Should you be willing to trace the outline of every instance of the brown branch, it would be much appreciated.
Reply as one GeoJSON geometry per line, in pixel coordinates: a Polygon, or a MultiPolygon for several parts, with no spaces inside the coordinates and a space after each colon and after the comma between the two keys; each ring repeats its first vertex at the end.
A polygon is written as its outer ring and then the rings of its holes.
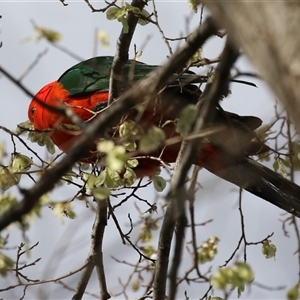
{"type": "MultiPolygon", "coordinates": [[[[23,139],[17,134],[5,127],[0,125],[0,130],[2,130],[7,133],[11,135],[12,139],[14,137],[18,139],[20,143],[22,143],[25,148],[32,153],[40,160],[43,165],[45,162],[38,154],[38,153],[31,149],[23,139]]],[[[16,152],[15,150],[17,149],[14,149],[14,152],[16,152]]]]}
{"type": "Polygon", "coordinates": [[[188,190],[189,209],[189,213],[191,222],[190,228],[191,227],[192,244],[193,250],[193,266],[196,272],[200,279],[202,276],[198,267],[199,263],[198,254],[197,243],[196,232],[195,213],[195,209],[194,205],[195,201],[196,186],[198,174],[200,167],[198,166],[194,166],[193,172],[191,180],[191,183],[188,190]]]}
{"type": "Polygon", "coordinates": [[[68,4],[64,2],[66,1],[64,0],[59,0],[62,4],[64,6],[68,6],[68,4]]]}
{"type": "Polygon", "coordinates": [[[117,218],[114,213],[113,208],[109,202],[108,206],[110,211],[110,215],[111,215],[122,240],[123,244],[126,244],[126,242],[131,245],[131,246],[139,255],[139,263],[144,257],[144,259],[149,260],[154,263],[155,261],[155,260],[143,254],[139,249],[130,239],[129,235],[132,229],[132,222],[130,217],[130,213],[128,216],[131,224],[131,228],[128,233],[125,234],[122,230],[117,219],[117,218]]]}
{"type": "Polygon", "coordinates": [[[157,8],[156,7],[155,0],[152,0],[154,16],[156,21],[155,20],[155,25],[156,25],[161,35],[163,40],[167,47],[171,56],[173,53],[172,49],[169,42],[164,33],[159,23],[158,16],[157,8]]]}
{"type": "Polygon", "coordinates": [[[45,280],[41,280],[37,282],[24,283],[20,283],[3,288],[0,289],[0,292],[8,291],[9,290],[14,289],[17,287],[24,286],[26,287],[38,285],[48,283],[54,282],[70,277],[75,274],[81,271],[87,267],[87,264],[84,264],[84,265],[75,270],[68,273],[64,275],[60,276],[56,278],[45,280]]]}
{"type": "Polygon", "coordinates": [[[89,281],[94,268],[94,265],[91,260],[90,260],[86,262],[86,268],[85,268],[83,273],[79,280],[77,285],[76,292],[72,298],[72,300],[81,300],[86,288],[89,281]]]}
{"type": "MultiPolygon", "coordinates": [[[[128,33],[125,33],[122,27],[121,33],[117,41],[116,51],[112,65],[109,86],[109,104],[118,98],[121,90],[122,75],[124,66],[128,59],[128,54],[131,41],[138,21],[138,16],[134,15],[130,10],[127,17],[128,29],[128,33]]],[[[142,0],[133,0],[131,5],[138,8],[142,11],[142,10],[146,3],[146,1],[142,0]]]]}
{"type": "Polygon", "coordinates": [[[97,207],[95,219],[91,235],[91,249],[86,262],[87,267],[81,277],[77,285],[76,292],[72,299],[75,300],[80,300],[85,292],[86,288],[91,276],[94,267],[96,267],[97,274],[101,292],[101,300],[106,300],[110,298],[110,296],[107,290],[104,268],[103,261],[102,246],[105,228],[107,224],[107,205],[106,200],[95,200],[97,203],[97,207]]]}
{"type": "Polygon", "coordinates": [[[107,203],[108,199],[106,200],[97,200],[97,208],[96,215],[97,213],[96,219],[94,225],[92,236],[92,249],[93,261],[96,267],[97,274],[101,292],[101,300],[106,300],[110,298],[110,295],[107,290],[105,274],[103,260],[103,256],[102,247],[105,228],[107,224],[107,203]]]}
{"type": "Polygon", "coordinates": [[[94,8],[94,7],[90,2],[89,0],[83,0],[87,3],[88,7],[93,11],[91,12],[104,12],[109,8],[112,6],[114,6],[117,1],[118,0],[114,0],[110,3],[107,1],[104,2],[108,5],[106,7],[99,9],[94,8]]]}

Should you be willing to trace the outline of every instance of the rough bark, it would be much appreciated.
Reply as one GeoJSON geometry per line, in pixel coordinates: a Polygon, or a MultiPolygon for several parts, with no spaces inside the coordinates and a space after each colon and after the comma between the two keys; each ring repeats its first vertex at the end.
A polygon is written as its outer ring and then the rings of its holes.
{"type": "Polygon", "coordinates": [[[260,75],[267,83],[278,98],[282,102],[295,124],[298,133],[300,133],[300,56],[299,52],[300,46],[299,23],[300,25],[300,2],[296,1],[249,1],[245,0],[233,1],[203,1],[219,25],[226,28],[227,32],[232,36],[234,41],[248,57],[252,63],[257,69],[260,75]]]}

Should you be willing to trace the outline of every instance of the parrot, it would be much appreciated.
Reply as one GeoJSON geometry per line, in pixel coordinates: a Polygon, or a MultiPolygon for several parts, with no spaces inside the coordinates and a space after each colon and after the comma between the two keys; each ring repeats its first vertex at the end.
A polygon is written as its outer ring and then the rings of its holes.
{"type": "MultiPolygon", "coordinates": [[[[230,112],[224,111],[219,105],[214,112],[215,117],[212,124],[206,124],[208,128],[216,128],[210,134],[199,139],[200,146],[197,154],[193,159],[193,163],[205,169],[223,179],[259,197],[300,218],[300,187],[296,184],[251,158],[251,156],[261,154],[271,150],[268,146],[256,139],[255,130],[261,126],[263,120],[254,116],[243,116],[230,112]]],[[[109,96],[109,81],[113,57],[109,56],[99,56],[81,62],[71,67],[60,76],[58,80],[49,83],[39,90],[30,103],[28,110],[28,118],[36,131],[45,131],[50,137],[58,148],[67,153],[75,144],[82,131],[72,120],[72,118],[61,114],[58,110],[49,109],[49,107],[64,107],[69,109],[84,122],[92,122],[96,118],[101,118],[101,111],[107,109],[109,96]]],[[[136,107],[125,112],[118,126],[109,130],[102,135],[118,141],[118,130],[124,122],[133,120],[144,132],[148,132],[155,125],[163,130],[166,140],[180,136],[176,129],[176,125],[184,109],[189,105],[196,105],[202,93],[198,84],[205,81],[204,76],[197,75],[191,71],[184,71],[172,75],[167,85],[163,87],[154,99],[141,100],[136,107]]],[[[133,169],[138,179],[155,174],[163,162],[167,164],[174,163],[180,150],[180,142],[167,144],[162,143],[149,153],[137,153],[138,165],[133,169]]],[[[160,66],[147,64],[134,60],[128,60],[124,67],[123,75],[118,79],[121,83],[121,93],[132,87],[135,82],[144,78],[160,66]]],[[[91,149],[89,155],[82,160],[91,163],[96,162],[95,149],[91,149]]]]}

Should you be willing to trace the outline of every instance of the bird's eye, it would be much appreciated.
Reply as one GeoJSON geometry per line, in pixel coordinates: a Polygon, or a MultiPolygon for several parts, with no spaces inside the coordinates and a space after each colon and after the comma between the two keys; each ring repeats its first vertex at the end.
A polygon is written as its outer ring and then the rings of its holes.
{"type": "Polygon", "coordinates": [[[34,115],[36,110],[36,107],[32,107],[31,110],[31,114],[34,115]]]}
{"type": "Polygon", "coordinates": [[[98,112],[107,107],[107,102],[99,102],[94,106],[93,110],[94,112],[98,112]]]}

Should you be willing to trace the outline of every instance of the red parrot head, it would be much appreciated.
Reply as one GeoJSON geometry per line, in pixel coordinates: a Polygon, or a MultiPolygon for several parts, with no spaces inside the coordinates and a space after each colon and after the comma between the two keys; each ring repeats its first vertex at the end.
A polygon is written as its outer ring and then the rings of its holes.
{"type": "Polygon", "coordinates": [[[43,130],[47,128],[49,126],[45,126],[45,122],[46,120],[44,117],[45,108],[43,106],[41,102],[46,103],[47,96],[48,96],[53,87],[56,83],[56,81],[54,81],[46,85],[40,90],[38,92],[35,96],[35,97],[31,102],[28,109],[28,116],[30,121],[36,130],[43,130]]]}
{"type": "Polygon", "coordinates": [[[55,106],[60,102],[62,102],[57,99],[65,99],[68,92],[62,89],[61,90],[61,86],[56,80],[44,86],[41,90],[40,89],[32,100],[29,106],[28,111],[28,115],[29,119],[33,126],[35,130],[47,132],[55,144],[64,152],[68,151],[73,144],[76,137],[67,133],[57,129],[60,124],[61,115],[53,112],[43,105],[43,104],[55,106]]]}

